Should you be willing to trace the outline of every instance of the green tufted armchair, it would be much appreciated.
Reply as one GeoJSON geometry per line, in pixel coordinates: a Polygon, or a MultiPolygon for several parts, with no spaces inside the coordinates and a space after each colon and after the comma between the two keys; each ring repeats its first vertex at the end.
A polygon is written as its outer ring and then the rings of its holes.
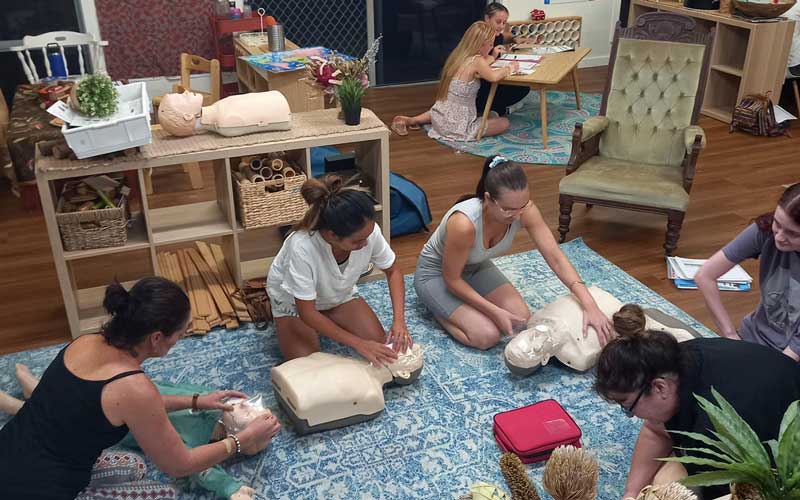
{"type": "Polygon", "coordinates": [[[603,97],[600,115],[575,125],[572,142],[572,151],[566,174],[559,184],[560,217],[559,224],[560,242],[564,241],[569,230],[572,207],[575,202],[665,214],[668,219],[664,249],[668,256],[675,250],[688,203],[698,157],[705,144],[705,133],[696,124],[704,93],[714,32],[699,32],[692,18],[672,13],[649,13],[638,17],[634,26],[624,29],[617,27],[612,47],[608,82],[603,97]]]}

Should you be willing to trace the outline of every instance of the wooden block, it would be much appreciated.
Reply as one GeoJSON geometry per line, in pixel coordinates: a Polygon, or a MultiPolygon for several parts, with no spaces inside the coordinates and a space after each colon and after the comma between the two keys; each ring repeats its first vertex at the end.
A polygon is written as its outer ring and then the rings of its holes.
{"type": "Polygon", "coordinates": [[[241,321],[252,321],[252,320],[243,301],[236,297],[235,293],[238,288],[234,280],[225,260],[223,251],[221,245],[212,244],[210,246],[211,252],[216,263],[217,268],[220,272],[223,284],[234,308],[237,318],[241,321]]]}
{"type": "Polygon", "coordinates": [[[213,299],[215,304],[221,315],[226,316],[230,316],[234,315],[234,310],[216,276],[196,249],[192,248],[186,251],[190,256],[198,270],[202,278],[205,282],[208,290],[213,299]]]}
{"type": "Polygon", "coordinates": [[[178,257],[182,267],[182,270],[187,280],[187,287],[192,290],[195,298],[196,310],[197,314],[194,317],[206,318],[212,315],[205,296],[205,290],[198,272],[191,261],[190,257],[187,254],[185,249],[178,250],[178,257]]]}

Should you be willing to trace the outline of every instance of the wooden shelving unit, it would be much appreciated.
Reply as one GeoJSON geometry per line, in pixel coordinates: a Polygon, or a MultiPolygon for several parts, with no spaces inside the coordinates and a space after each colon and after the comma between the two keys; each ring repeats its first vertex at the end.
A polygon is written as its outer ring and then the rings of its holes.
{"type": "Polygon", "coordinates": [[[780,99],[795,22],[786,20],[766,23],[754,23],[712,10],[686,9],[681,3],[669,1],[632,0],[629,16],[629,26],[633,25],[636,17],[645,13],[657,11],[672,12],[692,17],[700,30],[708,31],[712,28],[716,30],[709,74],[701,113],[730,124],[734,107],[747,94],[769,92],[773,102],[777,103],[780,99]]]}
{"type": "MultiPolygon", "coordinates": [[[[197,240],[213,239],[222,243],[223,253],[234,278],[239,283],[247,279],[265,276],[272,259],[280,249],[282,238],[278,226],[245,230],[240,223],[234,203],[232,170],[236,169],[242,156],[262,155],[283,150],[299,164],[306,174],[310,173],[310,147],[327,145],[351,147],[355,151],[357,167],[373,187],[373,194],[377,202],[378,223],[386,239],[390,238],[389,205],[388,140],[389,130],[385,127],[351,131],[343,123],[341,133],[237,147],[224,148],[160,158],[112,161],[85,168],[62,170],[42,168],[55,160],[37,155],[37,181],[60,286],[72,337],[99,331],[106,317],[102,308],[105,286],[79,288],[76,270],[79,261],[130,252],[149,253],[150,275],[158,273],[157,253],[166,247],[187,246],[197,240]],[[211,201],[177,205],[161,208],[149,208],[148,195],[140,188],[139,211],[134,214],[134,221],[128,232],[128,242],[125,246],[69,252],[64,251],[55,216],[57,197],[55,185],[59,180],[123,171],[136,171],[139,187],[144,186],[144,169],[180,165],[193,161],[211,162],[215,178],[215,199],[211,201]]],[[[362,280],[376,279],[383,274],[376,270],[362,280]]],[[[132,287],[136,280],[123,283],[132,287]]]]}

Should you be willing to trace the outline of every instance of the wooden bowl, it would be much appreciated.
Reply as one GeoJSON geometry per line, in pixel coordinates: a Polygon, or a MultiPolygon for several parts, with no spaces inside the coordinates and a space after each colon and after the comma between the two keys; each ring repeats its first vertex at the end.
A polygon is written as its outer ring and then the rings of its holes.
{"type": "Polygon", "coordinates": [[[760,18],[770,18],[779,17],[795,5],[796,0],[784,0],[780,3],[760,3],[737,0],[732,0],[732,4],[735,10],[747,17],[760,18]]]}

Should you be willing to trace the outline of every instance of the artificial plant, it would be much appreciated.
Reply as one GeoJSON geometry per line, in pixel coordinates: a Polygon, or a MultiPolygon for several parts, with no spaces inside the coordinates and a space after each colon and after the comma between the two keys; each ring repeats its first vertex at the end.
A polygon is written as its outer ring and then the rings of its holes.
{"type": "Polygon", "coordinates": [[[679,457],[668,457],[660,460],[704,466],[715,470],[699,473],[681,481],[685,486],[710,486],[731,484],[748,484],[753,486],[764,500],[785,500],[800,499],[800,419],[798,415],[798,400],[791,404],[786,411],[781,422],[778,438],[762,443],[755,432],[741,417],[724,397],[712,387],[711,391],[716,405],[701,396],[695,395],[701,407],[707,414],[714,428],[713,434],[716,439],[699,433],[674,431],[705,445],[701,448],[680,448],[689,454],[679,457]]]}
{"type": "Polygon", "coordinates": [[[354,109],[361,106],[360,105],[365,92],[365,88],[359,80],[351,77],[345,77],[338,86],[337,91],[337,97],[343,110],[354,109]]]}
{"type": "Polygon", "coordinates": [[[118,91],[111,80],[110,77],[104,74],[93,74],[82,79],[77,86],[76,94],[78,109],[81,113],[91,117],[97,117],[102,118],[110,116],[116,112],[118,105],[118,91]]]}

